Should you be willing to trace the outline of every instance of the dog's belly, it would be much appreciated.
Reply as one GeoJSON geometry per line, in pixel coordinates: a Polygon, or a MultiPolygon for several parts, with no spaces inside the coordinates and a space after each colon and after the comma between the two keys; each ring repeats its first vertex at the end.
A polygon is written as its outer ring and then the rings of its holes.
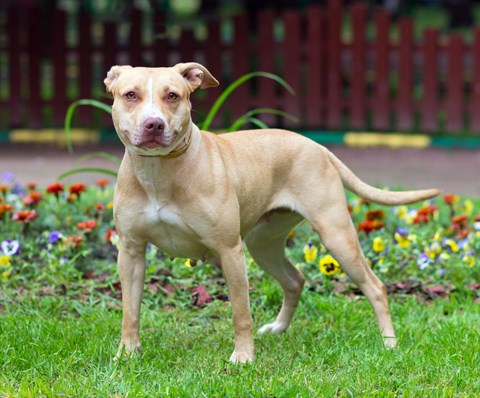
{"type": "Polygon", "coordinates": [[[179,211],[173,205],[164,205],[152,204],[146,210],[145,215],[148,228],[147,236],[149,241],[159,248],[163,252],[172,257],[179,257],[195,259],[200,259],[208,256],[208,249],[199,242],[199,238],[194,232],[185,222],[181,216],[179,211]]]}

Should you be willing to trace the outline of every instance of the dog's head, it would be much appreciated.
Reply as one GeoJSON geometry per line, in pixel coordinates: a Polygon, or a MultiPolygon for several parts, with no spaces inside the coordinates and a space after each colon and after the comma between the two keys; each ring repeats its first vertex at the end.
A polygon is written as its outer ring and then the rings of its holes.
{"type": "Polygon", "coordinates": [[[114,99],[112,110],[112,117],[117,132],[121,140],[128,149],[137,154],[148,156],[166,155],[178,146],[183,137],[189,130],[191,122],[190,112],[191,108],[190,94],[198,88],[218,87],[218,82],[205,67],[197,63],[182,63],[170,68],[153,68],[122,66],[113,66],[108,73],[104,81],[108,93],[112,94],[114,99]]]}

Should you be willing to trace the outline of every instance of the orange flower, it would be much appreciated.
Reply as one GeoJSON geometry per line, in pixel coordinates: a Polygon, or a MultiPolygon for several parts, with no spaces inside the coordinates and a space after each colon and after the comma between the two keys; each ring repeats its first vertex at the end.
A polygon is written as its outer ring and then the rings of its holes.
{"type": "Polygon", "coordinates": [[[27,188],[29,191],[33,191],[35,190],[37,186],[36,183],[32,182],[28,182],[30,183],[27,183],[27,188]]]}
{"type": "Polygon", "coordinates": [[[468,216],[466,215],[459,215],[452,217],[452,223],[462,229],[466,227],[468,222],[468,216]]]}
{"type": "Polygon", "coordinates": [[[71,236],[66,238],[66,242],[71,245],[75,248],[79,246],[83,241],[83,236],[81,235],[77,235],[75,236],[71,236]]]}
{"type": "Polygon", "coordinates": [[[109,229],[105,234],[105,239],[108,243],[112,242],[110,240],[112,236],[116,235],[117,233],[115,229],[109,229]]]}
{"type": "Polygon", "coordinates": [[[87,220],[89,221],[80,222],[77,224],[77,228],[85,232],[86,233],[88,233],[96,229],[97,227],[97,221],[95,220],[87,220]]]}
{"type": "Polygon", "coordinates": [[[53,194],[58,198],[60,194],[60,193],[64,191],[64,185],[58,182],[56,182],[49,185],[46,190],[47,193],[53,194]]]}
{"type": "Polygon", "coordinates": [[[7,185],[0,185],[0,193],[5,193],[9,191],[10,189],[11,188],[7,185]]]}
{"type": "Polygon", "coordinates": [[[36,206],[42,200],[42,196],[40,192],[38,192],[32,191],[23,197],[23,203],[27,206],[36,206]]]}
{"type": "Polygon", "coordinates": [[[96,184],[96,186],[100,188],[104,188],[109,184],[109,180],[107,179],[99,179],[101,180],[97,180],[95,184],[96,184]]]}
{"type": "Polygon", "coordinates": [[[2,216],[8,213],[13,213],[13,209],[12,205],[6,204],[0,204],[0,216],[2,216]]]}
{"type": "Polygon", "coordinates": [[[385,218],[385,214],[384,211],[380,210],[369,210],[366,215],[366,219],[370,221],[377,220],[382,220],[385,218]]]}
{"type": "Polygon", "coordinates": [[[12,218],[13,220],[18,221],[21,223],[28,223],[38,218],[39,217],[38,213],[34,210],[24,210],[17,212],[12,218]]]}
{"type": "Polygon", "coordinates": [[[445,194],[443,199],[446,204],[451,206],[457,203],[459,200],[460,199],[459,196],[452,194],[445,194]]]}
{"type": "Polygon", "coordinates": [[[384,223],[378,220],[368,220],[361,222],[358,227],[358,231],[363,232],[365,232],[367,235],[373,231],[382,229],[385,225],[384,223]]]}
{"type": "Polygon", "coordinates": [[[85,184],[81,183],[77,183],[72,185],[69,187],[69,192],[78,196],[80,196],[80,194],[86,191],[86,188],[85,184]]]}

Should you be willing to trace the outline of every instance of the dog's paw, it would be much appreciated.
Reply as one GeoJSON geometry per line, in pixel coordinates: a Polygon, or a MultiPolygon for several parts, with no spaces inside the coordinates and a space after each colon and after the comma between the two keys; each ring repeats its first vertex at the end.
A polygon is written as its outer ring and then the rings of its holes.
{"type": "Polygon", "coordinates": [[[235,363],[245,363],[252,362],[254,357],[253,353],[241,352],[234,351],[231,356],[229,360],[230,362],[235,363]]]}
{"type": "Polygon", "coordinates": [[[384,340],[384,345],[386,349],[394,349],[397,345],[397,338],[395,337],[384,336],[383,338],[384,340]]]}
{"type": "Polygon", "coordinates": [[[122,357],[129,358],[135,355],[136,354],[141,352],[141,344],[139,343],[135,345],[127,345],[122,342],[121,342],[119,347],[117,353],[113,359],[114,363],[115,362],[119,361],[122,357]]]}
{"type": "Polygon", "coordinates": [[[288,326],[283,323],[279,322],[275,322],[264,325],[258,331],[258,333],[263,334],[267,333],[276,334],[280,334],[284,332],[285,332],[288,327],[288,326]]]}

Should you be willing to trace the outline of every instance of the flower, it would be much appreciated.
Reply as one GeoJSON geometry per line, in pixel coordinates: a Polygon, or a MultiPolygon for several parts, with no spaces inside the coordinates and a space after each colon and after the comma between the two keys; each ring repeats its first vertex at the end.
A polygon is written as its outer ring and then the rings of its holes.
{"type": "Polygon", "coordinates": [[[49,235],[49,243],[52,244],[63,238],[63,236],[61,232],[57,231],[51,231],[49,235]]]}
{"type": "Polygon", "coordinates": [[[51,184],[47,187],[46,192],[50,194],[54,194],[57,198],[59,197],[60,193],[64,191],[64,185],[58,182],[56,182],[51,184]]]}
{"type": "Polygon", "coordinates": [[[18,211],[12,218],[12,219],[21,223],[28,223],[38,218],[39,217],[38,213],[34,210],[21,210],[23,211],[18,211]]]}
{"type": "Polygon", "coordinates": [[[317,247],[314,246],[313,243],[308,243],[304,248],[303,250],[305,262],[308,263],[314,261],[317,257],[318,250],[317,247]]]}
{"type": "Polygon", "coordinates": [[[373,231],[382,229],[385,225],[384,223],[378,220],[368,220],[361,222],[358,226],[358,231],[363,232],[365,232],[367,235],[373,231]]]}
{"type": "Polygon", "coordinates": [[[394,237],[399,246],[403,248],[409,248],[410,246],[410,242],[409,233],[406,229],[398,228],[394,235],[394,237]]]}
{"type": "Polygon", "coordinates": [[[474,253],[473,251],[469,251],[464,257],[463,255],[462,261],[465,265],[468,268],[472,268],[475,264],[475,260],[474,253]]]}
{"type": "Polygon", "coordinates": [[[75,195],[79,198],[80,194],[86,191],[86,187],[85,184],[81,183],[77,183],[75,184],[74,184],[69,187],[69,191],[71,195],[75,195]]]}
{"type": "Polygon", "coordinates": [[[33,191],[35,190],[37,186],[35,182],[31,182],[27,183],[27,188],[29,191],[33,191]]]}
{"type": "Polygon", "coordinates": [[[10,257],[7,255],[3,255],[5,256],[0,256],[0,266],[7,267],[7,268],[11,267],[10,257]]]}
{"type": "Polygon", "coordinates": [[[83,241],[83,236],[81,235],[77,235],[73,236],[70,236],[66,238],[66,242],[71,245],[75,248],[79,246],[83,241]]]}
{"type": "Polygon", "coordinates": [[[95,182],[95,184],[96,186],[102,189],[103,189],[109,184],[109,180],[107,179],[100,179],[95,182]]]}
{"type": "Polygon", "coordinates": [[[366,219],[370,221],[377,220],[382,220],[385,218],[385,214],[383,210],[369,210],[366,215],[366,219]]]}
{"type": "Polygon", "coordinates": [[[451,194],[445,194],[443,199],[446,204],[451,206],[456,204],[460,200],[459,196],[455,195],[450,193],[451,194]]]}
{"type": "Polygon", "coordinates": [[[20,242],[17,240],[6,240],[1,242],[0,246],[1,250],[5,255],[9,257],[18,253],[20,249],[20,242]]]}
{"type": "Polygon", "coordinates": [[[328,255],[324,257],[319,261],[320,271],[320,272],[328,276],[330,276],[336,273],[339,273],[341,270],[340,266],[336,259],[331,256],[332,255],[328,255]]]}
{"type": "Polygon", "coordinates": [[[420,253],[420,254],[417,260],[417,264],[421,270],[423,270],[429,266],[431,264],[432,260],[430,256],[428,254],[424,253],[420,253]]]}
{"type": "Polygon", "coordinates": [[[439,242],[433,242],[432,244],[428,246],[424,249],[424,253],[431,259],[435,259],[442,251],[441,244],[440,246],[439,242]]]}
{"type": "Polygon", "coordinates": [[[8,213],[12,213],[13,212],[13,208],[12,205],[8,204],[0,204],[0,216],[2,216],[8,213]]]}
{"type": "Polygon", "coordinates": [[[443,243],[444,243],[444,245],[448,246],[452,252],[456,253],[460,250],[456,242],[452,239],[445,239],[443,243]]]}
{"type": "Polygon", "coordinates": [[[27,206],[35,206],[39,204],[42,198],[42,196],[40,192],[38,192],[32,191],[23,197],[23,203],[27,206]]]}
{"type": "Polygon", "coordinates": [[[98,225],[96,220],[86,220],[88,221],[80,222],[77,224],[77,228],[85,232],[86,233],[88,233],[96,229],[98,225]]]}
{"type": "Polygon", "coordinates": [[[381,237],[375,237],[373,241],[373,245],[372,247],[375,252],[379,253],[384,251],[386,247],[385,243],[381,237]]]}
{"type": "Polygon", "coordinates": [[[405,219],[408,213],[408,208],[405,206],[398,206],[395,210],[395,212],[399,219],[401,219],[401,220],[405,219]]]}
{"type": "Polygon", "coordinates": [[[413,218],[412,222],[415,224],[424,224],[429,222],[434,212],[438,210],[435,206],[431,205],[430,205],[423,207],[418,210],[416,216],[413,218]]]}

